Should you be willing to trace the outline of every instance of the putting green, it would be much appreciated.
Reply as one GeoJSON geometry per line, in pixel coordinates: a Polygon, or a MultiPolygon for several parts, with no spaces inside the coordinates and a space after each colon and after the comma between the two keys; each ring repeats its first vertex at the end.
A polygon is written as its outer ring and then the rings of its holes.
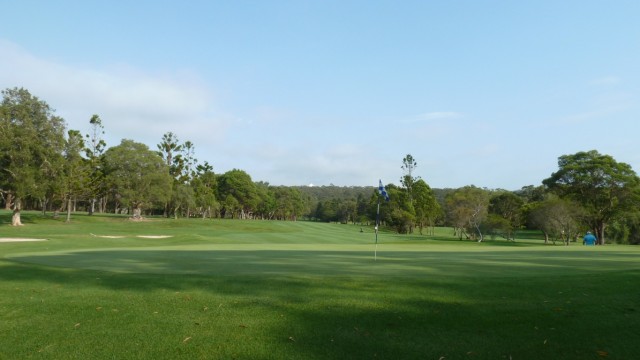
{"type": "Polygon", "coordinates": [[[558,276],[617,271],[621,268],[630,269],[640,269],[640,249],[631,248],[617,249],[613,247],[537,247],[525,248],[479,247],[475,249],[443,246],[405,245],[382,245],[377,248],[377,255],[374,261],[374,246],[370,244],[351,244],[347,245],[325,244],[204,244],[173,246],[129,248],[117,248],[14,254],[6,258],[13,261],[49,266],[126,273],[169,274],[194,274],[228,276],[240,275],[319,276],[386,276],[417,277],[430,276],[463,277],[558,276]]]}

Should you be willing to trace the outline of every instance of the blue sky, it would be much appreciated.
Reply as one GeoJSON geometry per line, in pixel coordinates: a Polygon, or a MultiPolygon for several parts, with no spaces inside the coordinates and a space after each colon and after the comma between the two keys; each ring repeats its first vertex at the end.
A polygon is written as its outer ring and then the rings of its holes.
{"type": "Polygon", "coordinates": [[[0,0],[3,16],[0,25],[0,88],[24,87],[51,105],[72,129],[88,132],[91,114],[102,117],[108,146],[115,146],[124,138],[140,141],[155,150],[164,133],[174,132],[181,141],[193,141],[199,162],[208,161],[218,174],[238,167],[257,180],[277,185],[377,185],[377,181],[399,184],[403,156],[410,153],[419,163],[414,173],[435,188],[470,186],[516,190],[527,185],[538,185],[556,170],[558,156],[595,149],[640,170],[640,21],[640,1],[480,1],[332,1],[66,1],[0,0]]]}

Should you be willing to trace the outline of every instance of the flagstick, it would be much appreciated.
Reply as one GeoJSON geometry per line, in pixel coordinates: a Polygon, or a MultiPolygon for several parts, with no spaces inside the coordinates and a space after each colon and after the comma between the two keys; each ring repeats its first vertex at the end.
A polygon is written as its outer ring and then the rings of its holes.
{"type": "Polygon", "coordinates": [[[380,209],[380,198],[378,195],[377,214],[376,218],[375,235],[375,244],[374,257],[374,261],[377,261],[377,257],[378,237],[378,232],[380,221],[379,217],[380,209]]]}

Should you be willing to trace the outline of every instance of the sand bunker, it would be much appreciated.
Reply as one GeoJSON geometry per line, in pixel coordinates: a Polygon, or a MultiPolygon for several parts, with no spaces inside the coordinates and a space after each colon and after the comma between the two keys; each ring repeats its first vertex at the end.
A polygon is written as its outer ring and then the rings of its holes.
{"type": "Polygon", "coordinates": [[[27,238],[0,238],[0,242],[26,242],[43,241],[47,241],[47,239],[27,238]]]}
{"type": "MultiPolygon", "coordinates": [[[[173,236],[168,235],[138,235],[134,237],[141,238],[147,238],[154,239],[169,238],[173,236]]],[[[96,235],[91,233],[92,237],[109,238],[116,239],[121,238],[125,238],[129,236],[124,236],[118,235],[120,236],[110,235],[96,235]]]]}
{"type": "Polygon", "coordinates": [[[126,236],[120,236],[104,235],[96,235],[92,233],[89,234],[94,237],[107,238],[112,238],[114,239],[119,238],[123,238],[126,236]]]}

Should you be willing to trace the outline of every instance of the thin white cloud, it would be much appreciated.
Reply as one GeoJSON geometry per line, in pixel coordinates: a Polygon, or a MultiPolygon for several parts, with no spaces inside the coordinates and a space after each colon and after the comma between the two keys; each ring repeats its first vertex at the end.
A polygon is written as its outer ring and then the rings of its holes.
{"type": "Polygon", "coordinates": [[[635,105],[635,97],[633,94],[622,92],[608,92],[593,98],[588,106],[591,108],[585,111],[566,115],[554,122],[564,123],[572,125],[578,124],[582,124],[591,122],[610,121],[617,119],[619,115],[623,113],[635,105]]]}
{"type": "Polygon", "coordinates": [[[187,72],[164,74],[155,74],[122,65],[101,69],[74,66],[36,57],[13,43],[0,40],[0,88],[23,87],[49,104],[61,116],[66,120],[69,128],[87,131],[91,114],[97,114],[102,118],[107,137],[118,143],[123,137],[145,143],[151,147],[160,142],[162,134],[171,131],[179,135],[182,140],[191,140],[197,143],[193,136],[203,139],[221,132],[222,116],[216,113],[213,94],[194,75],[187,72]]]}
{"type": "MultiPolygon", "coordinates": [[[[385,173],[396,171],[397,164],[388,162],[388,159],[371,157],[373,150],[363,145],[355,144],[337,144],[326,148],[312,149],[291,148],[279,150],[278,157],[271,157],[268,162],[272,168],[265,176],[269,176],[268,181],[273,184],[300,185],[311,183],[323,185],[333,184],[343,186],[348,185],[375,184],[378,178],[383,177],[385,173]]],[[[255,176],[259,179],[262,175],[258,169],[255,176]]],[[[386,179],[390,182],[395,179],[386,179]]]]}
{"type": "Polygon", "coordinates": [[[618,84],[622,81],[619,77],[615,76],[604,76],[592,80],[590,83],[596,85],[614,85],[618,84]]]}
{"type": "Polygon", "coordinates": [[[437,112],[430,112],[422,114],[416,117],[417,120],[425,121],[442,120],[452,120],[462,118],[463,116],[460,112],[446,111],[439,111],[437,112]]]}

